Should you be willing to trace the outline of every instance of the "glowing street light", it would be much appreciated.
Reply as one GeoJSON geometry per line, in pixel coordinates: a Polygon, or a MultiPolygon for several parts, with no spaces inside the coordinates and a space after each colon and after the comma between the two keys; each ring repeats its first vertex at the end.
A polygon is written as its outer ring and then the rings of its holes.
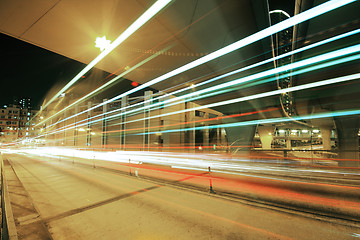
{"type": "MultiPolygon", "coordinates": [[[[69,88],[98,63],[114,49],[118,46],[129,37],[136,31],[146,23],[172,1],[170,0],[158,0],[137,19],[106,48],[93,60],[81,71],[69,82],[56,94],[41,108],[44,109],[55,100],[58,96],[69,88]]],[[[345,0],[348,1],[355,1],[353,0],[345,0]]]]}
{"type": "Polygon", "coordinates": [[[104,37],[99,38],[101,37],[97,37],[95,43],[96,44],[95,47],[99,48],[101,52],[103,51],[111,45],[111,41],[106,39],[106,36],[102,36],[104,37]]]}

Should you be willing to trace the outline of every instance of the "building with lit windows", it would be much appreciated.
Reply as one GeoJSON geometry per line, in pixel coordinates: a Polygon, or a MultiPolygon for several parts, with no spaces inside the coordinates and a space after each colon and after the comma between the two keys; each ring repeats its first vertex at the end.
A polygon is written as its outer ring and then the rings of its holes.
{"type": "MultiPolygon", "coordinates": [[[[18,140],[38,136],[39,129],[35,125],[37,118],[33,119],[38,111],[36,110],[32,110],[28,107],[23,108],[23,105],[17,105],[12,104],[8,105],[4,105],[0,110],[0,143],[10,143],[18,140]]],[[[26,102],[24,102],[25,106],[27,106],[26,102]]]]}

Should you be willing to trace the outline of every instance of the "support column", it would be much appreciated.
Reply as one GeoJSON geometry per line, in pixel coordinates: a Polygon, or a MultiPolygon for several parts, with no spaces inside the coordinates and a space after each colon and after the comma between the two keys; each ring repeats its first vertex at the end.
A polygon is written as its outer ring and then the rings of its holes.
{"type": "Polygon", "coordinates": [[[74,116],[75,114],[74,121],[74,125],[73,140],[74,138],[73,142],[73,146],[76,147],[77,141],[77,136],[78,132],[76,131],[78,131],[77,127],[77,123],[78,117],[76,116],[79,111],[79,106],[77,105],[79,104],[75,105],[74,110],[74,116]]]}
{"type": "MultiPolygon", "coordinates": [[[[66,146],[67,144],[66,145],[67,140],[66,127],[67,126],[66,123],[68,121],[64,120],[63,123],[63,130],[62,128],[63,134],[63,138],[61,142],[61,146],[66,146]]],[[[65,110],[63,114],[63,119],[66,119],[67,117],[67,113],[65,110]]]]}
{"type": "Polygon", "coordinates": [[[273,138],[273,134],[275,129],[274,126],[261,126],[259,125],[257,129],[258,131],[259,137],[260,135],[260,140],[262,145],[262,149],[271,149],[271,145],[273,138]]]}
{"type": "Polygon", "coordinates": [[[335,118],[335,121],[338,138],[338,147],[341,159],[350,159],[356,161],[339,161],[339,166],[348,167],[360,167],[359,156],[359,136],[358,136],[360,121],[359,117],[356,116],[352,117],[347,116],[345,117],[341,117],[335,118]]]}
{"type": "MultiPolygon", "coordinates": [[[[193,122],[190,124],[188,124],[188,127],[192,130],[189,130],[189,143],[188,148],[189,146],[189,152],[195,152],[195,147],[196,143],[195,132],[196,125],[195,120],[195,110],[191,110],[193,111],[188,112],[188,122],[193,122]]],[[[191,102],[188,102],[188,108],[191,109],[195,107],[195,104],[191,102]]]]}
{"type": "Polygon", "coordinates": [[[322,139],[323,146],[323,150],[331,150],[331,128],[329,127],[320,126],[321,135],[322,139]]]}
{"type": "Polygon", "coordinates": [[[153,93],[152,91],[146,91],[144,94],[144,126],[143,145],[143,150],[145,150],[149,151],[151,136],[147,133],[149,133],[150,123],[150,119],[148,119],[150,116],[150,110],[149,108],[151,104],[151,101],[153,93]]]}
{"type": "MultiPolygon", "coordinates": [[[[205,122],[205,124],[206,128],[203,131],[203,147],[204,147],[203,149],[207,151],[211,149],[209,149],[210,144],[209,133],[209,127],[208,129],[209,125],[208,122],[205,122]]],[[[209,118],[209,114],[207,113],[205,113],[205,119],[208,119],[209,118]]]]}
{"type": "Polygon", "coordinates": [[[122,115],[121,116],[120,133],[120,149],[125,150],[126,146],[126,112],[125,108],[128,104],[128,96],[124,96],[121,100],[121,111],[122,115]]]}
{"type": "MultiPolygon", "coordinates": [[[[252,146],[253,139],[256,131],[256,125],[248,125],[250,126],[229,127],[225,127],[226,135],[230,150],[231,153],[237,153],[248,154],[252,146]]],[[[231,123],[239,122],[244,120],[240,118],[226,118],[222,120],[224,124],[231,123]]]]}
{"type": "MultiPolygon", "coordinates": [[[[91,137],[90,130],[89,130],[91,127],[90,121],[92,120],[90,120],[91,116],[91,111],[88,111],[87,114],[87,125],[86,134],[87,132],[86,137],[86,144],[87,146],[91,146],[91,137]]],[[[89,100],[88,105],[88,109],[90,109],[92,105],[92,104],[89,100]]]]}
{"type": "Polygon", "coordinates": [[[291,144],[291,140],[289,135],[286,139],[286,149],[291,149],[292,145],[291,144]]]}
{"type": "MultiPolygon", "coordinates": [[[[106,148],[108,142],[107,139],[108,141],[107,130],[107,125],[106,116],[107,118],[106,114],[108,109],[108,104],[104,104],[103,107],[103,113],[102,130],[102,137],[101,146],[102,148],[106,148]]],[[[103,102],[105,102],[109,99],[103,99],[103,102]]]]}

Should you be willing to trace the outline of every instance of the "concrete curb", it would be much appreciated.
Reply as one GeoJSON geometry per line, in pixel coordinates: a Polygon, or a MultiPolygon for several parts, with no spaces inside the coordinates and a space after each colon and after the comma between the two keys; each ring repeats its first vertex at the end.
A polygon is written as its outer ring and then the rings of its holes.
{"type": "Polygon", "coordinates": [[[2,227],[3,225],[2,237],[6,234],[9,240],[18,240],[17,231],[11,205],[10,197],[8,191],[8,187],[5,175],[4,168],[4,162],[2,156],[1,157],[1,194],[2,220],[3,218],[2,227]]]}

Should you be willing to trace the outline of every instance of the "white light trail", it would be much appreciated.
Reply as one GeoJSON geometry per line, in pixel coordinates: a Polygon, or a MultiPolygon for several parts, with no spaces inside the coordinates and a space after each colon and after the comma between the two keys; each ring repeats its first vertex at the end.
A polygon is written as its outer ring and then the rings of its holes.
{"type": "MultiPolygon", "coordinates": [[[[192,108],[159,115],[128,121],[125,123],[130,123],[134,122],[141,121],[148,119],[161,117],[171,115],[208,108],[220,106],[247,101],[253,100],[257,99],[276,95],[288,92],[292,92],[297,91],[304,90],[312,88],[320,87],[332,84],[348,81],[356,80],[360,78],[360,73],[336,78],[316,82],[302,85],[273,91],[253,95],[214,103],[192,108]]],[[[47,134],[53,134],[68,130],[74,128],[75,126],[60,128],[53,132],[47,134]]],[[[179,131],[184,129],[177,129],[173,130],[161,131],[162,133],[169,132],[179,131]]],[[[348,57],[351,59],[360,59],[360,53],[359,55],[348,57]]],[[[160,132],[153,132],[149,133],[142,133],[138,135],[161,133],[160,132]]],[[[91,122],[91,124],[95,123],[99,121],[103,121],[103,119],[99,119],[91,122]]],[[[88,122],[82,124],[78,124],[77,127],[87,125],[88,122]]],[[[331,63],[328,65],[332,65],[331,63]]]]}
{"type": "MultiPolygon", "coordinates": [[[[3,151],[10,154],[24,154],[27,156],[31,155],[44,157],[44,160],[60,158],[64,161],[70,161],[68,162],[78,161],[84,164],[93,165],[96,159],[98,165],[109,168],[113,168],[112,163],[120,163],[129,164],[129,158],[131,167],[137,167],[141,168],[141,165],[146,163],[167,166],[174,168],[207,171],[210,165],[212,172],[220,172],[228,174],[232,174],[255,177],[248,173],[268,173],[272,174],[282,173],[287,176],[297,174],[302,174],[317,173],[338,176],[342,174],[355,177],[360,175],[353,171],[349,172],[344,169],[335,171],[315,169],[304,169],[290,168],[286,166],[273,165],[274,161],[267,159],[265,163],[262,159],[257,160],[247,157],[240,157],[232,156],[231,160],[227,155],[221,154],[209,154],[201,153],[193,154],[185,153],[163,152],[124,151],[118,151],[112,152],[84,150],[60,147],[39,147],[41,148],[14,150],[8,149],[3,151]]],[[[258,178],[271,179],[275,179],[285,181],[292,181],[294,180],[281,179],[281,175],[270,177],[257,175],[258,178]]],[[[305,159],[293,159],[299,163],[305,159]]],[[[357,187],[349,187],[357,190],[357,187]]]]}
{"type": "Polygon", "coordinates": [[[269,12],[270,14],[275,13],[279,13],[283,14],[287,17],[290,18],[291,16],[286,12],[282,10],[274,10],[269,12]]]}
{"type": "MultiPolygon", "coordinates": [[[[123,108],[112,111],[111,113],[118,111],[123,111],[128,108],[133,108],[146,103],[168,97],[173,96],[180,93],[215,81],[244,71],[255,68],[285,57],[293,55],[331,42],[350,36],[360,33],[360,28],[331,38],[326,39],[310,45],[306,46],[284,54],[262,61],[233,71],[216,77],[203,82],[192,85],[188,87],[183,88],[170,93],[167,93],[154,99],[148,100],[123,108]]],[[[157,103],[151,105],[151,107],[162,105],[182,99],[190,97],[189,95],[185,95],[181,96],[178,96],[175,98],[168,99],[164,101],[157,103]]],[[[143,106],[145,107],[136,108],[136,110],[127,111],[127,114],[137,111],[140,111],[144,109],[149,108],[149,106],[143,106]]]]}
{"type": "MultiPolygon", "coordinates": [[[[177,111],[175,114],[184,112],[197,110],[230,104],[252,100],[267,97],[276,95],[287,92],[291,92],[309,89],[342,82],[356,80],[360,79],[360,73],[346,76],[330,79],[312,83],[277,90],[253,95],[229,100],[210,104],[180,111],[177,111]]],[[[223,127],[231,127],[242,126],[247,123],[255,124],[255,122],[259,124],[275,122],[280,122],[291,121],[291,119],[283,118],[277,118],[275,119],[257,120],[239,123],[221,125],[217,125],[206,127],[197,127],[196,129],[214,128],[223,127]]],[[[311,115],[310,117],[306,116],[298,117],[293,117],[294,119],[303,120],[307,119],[320,118],[320,116],[327,117],[333,116],[337,116],[338,113],[328,113],[327,115],[325,114],[311,115]]],[[[186,129],[174,129],[170,130],[145,133],[140,133],[137,135],[151,134],[171,132],[181,131],[193,129],[194,128],[188,128],[186,129]]],[[[356,113],[350,110],[351,114],[359,114],[360,110],[356,110],[356,113]]],[[[346,111],[344,115],[350,115],[346,111]]]]}
{"type": "MultiPolygon", "coordinates": [[[[196,84],[195,88],[215,81],[253,68],[260,66],[273,61],[279,59],[299,53],[322,45],[341,39],[347,37],[360,33],[360,28],[328,39],[323,40],[319,42],[306,46],[284,54],[259,62],[233,71],[216,77],[200,83],[196,84]]],[[[137,107],[151,101],[158,100],[162,98],[169,97],[187,90],[193,88],[190,86],[158,97],[154,99],[148,100],[132,105],[128,106],[105,113],[107,114],[111,114],[119,111],[123,111],[129,108],[137,108],[132,110],[126,111],[126,114],[129,114],[144,110],[144,109],[148,108],[167,104],[176,101],[194,96],[201,94],[198,92],[192,93],[174,98],[168,99],[164,101],[141,107],[137,107]]],[[[319,61],[328,60],[334,57],[339,57],[335,54],[318,56],[319,61]]],[[[205,89],[200,93],[210,92],[213,89],[205,89]]],[[[91,117],[90,119],[96,118],[105,114],[101,114],[91,117]]],[[[60,121],[61,122],[72,118],[74,116],[71,116],[60,121]]],[[[112,118],[117,117],[124,114],[123,113],[110,117],[112,118]]],[[[339,49],[337,53],[347,54],[350,52],[344,53],[340,52],[343,51],[339,49]]],[[[286,65],[287,69],[292,69],[292,66],[286,65]]],[[[218,84],[214,89],[216,90],[220,89],[218,84]]],[[[231,85],[231,83],[226,83],[231,85]]]]}
{"type": "MultiPolygon", "coordinates": [[[[180,132],[192,130],[198,130],[218,128],[226,128],[246,126],[253,125],[273,123],[288,122],[293,121],[293,119],[297,120],[299,121],[303,120],[307,120],[325,118],[335,117],[342,116],[358,115],[360,114],[360,110],[351,110],[347,111],[343,111],[323,113],[310,115],[299,116],[295,116],[291,119],[287,118],[273,118],[267,119],[255,120],[240,122],[225,124],[212,125],[208,126],[203,126],[190,128],[176,129],[166,130],[159,132],[160,131],[153,132],[143,133],[133,134],[136,135],[144,135],[161,133],[180,132]]],[[[357,77],[358,78],[360,77],[360,73],[357,77]]]]}
{"type": "MultiPolygon", "coordinates": [[[[171,46],[169,46],[153,55],[152,55],[139,63],[128,69],[114,78],[104,84],[96,89],[77,100],[64,108],[62,110],[58,111],[53,115],[42,121],[35,125],[37,126],[42,124],[60,114],[66,110],[85,100],[96,93],[109,86],[120,79],[121,78],[134,70],[139,67],[153,59],[171,48],[171,46]]],[[[65,118],[63,121],[67,120],[69,118],[65,118]]]]}
{"type": "Polygon", "coordinates": [[[173,0],[159,0],[153,4],[150,8],[133,23],[114,41],[103,51],[79,73],[67,84],[56,94],[43,106],[43,110],[50,104],[60,95],[70,87],[99,62],[113,50],[129,37],[153,17],[173,0]]]}
{"type": "MultiPolygon", "coordinates": [[[[302,67],[339,57],[355,53],[360,51],[360,44],[354,46],[343,49],[338,50],[300,61],[283,66],[278,68],[272,69],[262,72],[228,82],[212,87],[194,92],[181,96],[181,99],[190,98],[190,97],[200,95],[212,91],[218,91],[221,89],[229,87],[247,82],[252,81],[271,76],[272,75],[302,67]]],[[[130,122],[142,121],[142,120],[160,117],[172,115],[201,109],[214,107],[239,102],[256,99],[252,97],[259,95],[260,94],[249,96],[243,98],[233,99],[231,100],[204,105],[199,107],[172,112],[132,121],[130,122]]],[[[267,93],[270,96],[280,94],[275,91],[271,92],[263,93],[264,97],[267,93]]],[[[276,90],[282,92],[290,92],[287,90],[293,88],[285,88],[287,89],[276,90]]],[[[113,118],[118,117],[124,113],[121,113],[110,117],[113,118]]],[[[128,114],[138,110],[136,109],[125,113],[128,114]]],[[[355,57],[355,59],[353,58],[347,59],[350,60],[359,59],[355,57]]]]}
{"type": "MultiPolygon", "coordinates": [[[[223,88],[246,82],[251,80],[255,80],[270,76],[291,69],[293,70],[297,68],[302,67],[323,61],[326,61],[334,58],[338,58],[342,56],[355,53],[360,51],[360,44],[328,53],[327,53],[280,67],[255,74],[213,87],[189,94],[183,96],[183,98],[187,98],[208,92],[214,90],[218,91],[223,88]]],[[[144,118],[128,121],[126,123],[136,122],[154,118],[162,117],[192,111],[236,103],[252,100],[265,97],[277,95],[282,93],[307,89],[335,83],[343,81],[353,80],[354,79],[345,77],[343,78],[338,78],[333,81],[331,80],[327,80],[299,86],[268,92],[253,95],[229,100],[205,105],[189,109],[182,110],[144,118]]],[[[320,67],[324,68],[348,61],[359,59],[360,54],[346,58],[325,63],[321,65],[316,65],[309,68],[291,73],[294,75],[314,70],[320,67]]],[[[72,124],[56,130],[55,133],[71,129],[76,126],[72,124]]],[[[118,117],[124,114],[123,112],[112,116],[106,117],[107,120],[118,117]]],[[[77,123],[77,127],[88,125],[88,121],[81,124],[77,123]]],[[[104,119],[99,119],[90,122],[92,124],[103,120],[104,119]]],[[[125,114],[132,113],[138,109],[134,109],[125,113],[125,114]]],[[[98,118],[98,115],[91,118],[89,119],[98,118]]],[[[272,79],[264,81],[269,81],[272,79]]]]}
{"type": "MultiPolygon", "coordinates": [[[[111,99],[83,111],[79,113],[75,114],[68,118],[69,119],[102,106],[109,103],[135,92],[160,82],[184,72],[203,64],[225,55],[239,49],[272,35],[285,29],[308,20],[333,10],[356,1],[357,0],[331,0],[326,2],[279,23],[271,26],[256,33],[209,54],[185,65],[156,78],[145,83],[133,89],[119,95],[111,99]]],[[[78,74],[80,78],[83,74],[78,74]]],[[[114,40],[113,44],[116,42],[114,40]]],[[[103,53],[107,51],[106,49],[103,53]]]]}

